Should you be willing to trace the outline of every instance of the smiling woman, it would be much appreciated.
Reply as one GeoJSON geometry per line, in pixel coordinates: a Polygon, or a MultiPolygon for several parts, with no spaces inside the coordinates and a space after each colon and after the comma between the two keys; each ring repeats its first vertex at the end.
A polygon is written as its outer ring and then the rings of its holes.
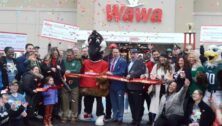
{"type": "Polygon", "coordinates": [[[187,124],[189,124],[189,126],[197,126],[195,125],[202,126],[210,126],[212,125],[214,120],[215,120],[215,115],[211,108],[202,100],[203,98],[203,91],[199,90],[195,90],[192,95],[193,102],[190,104],[187,110],[187,116],[186,114],[187,124]]]}
{"type": "Polygon", "coordinates": [[[154,126],[180,126],[183,121],[184,117],[184,111],[183,107],[184,101],[189,84],[190,86],[190,82],[187,78],[186,80],[185,78],[184,85],[180,90],[179,92],[176,92],[177,88],[177,83],[175,82],[171,82],[168,87],[167,92],[167,94],[163,95],[161,99],[160,104],[159,110],[160,110],[157,116],[154,126]]]}

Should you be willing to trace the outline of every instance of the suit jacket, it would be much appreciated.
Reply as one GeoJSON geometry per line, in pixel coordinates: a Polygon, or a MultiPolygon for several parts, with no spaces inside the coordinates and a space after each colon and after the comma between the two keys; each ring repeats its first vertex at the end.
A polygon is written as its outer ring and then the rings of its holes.
{"type": "MultiPolygon", "coordinates": [[[[135,60],[133,64],[128,73],[129,76],[130,74],[130,79],[136,78],[140,78],[140,77],[143,73],[144,75],[146,71],[146,67],[142,60],[135,60]]],[[[143,90],[143,87],[144,85],[140,83],[131,83],[127,84],[127,89],[130,90],[143,90]]]]}
{"type": "MultiPolygon", "coordinates": [[[[127,61],[123,58],[120,57],[116,62],[115,66],[114,67],[113,71],[111,71],[114,76],[118,76],[123,77],[126,75],[127,67],[127,61]]],[[[125,82],[113,80],[111,82],[111,89],[118,90],[124,90],[125,88],[125,82]]]]}

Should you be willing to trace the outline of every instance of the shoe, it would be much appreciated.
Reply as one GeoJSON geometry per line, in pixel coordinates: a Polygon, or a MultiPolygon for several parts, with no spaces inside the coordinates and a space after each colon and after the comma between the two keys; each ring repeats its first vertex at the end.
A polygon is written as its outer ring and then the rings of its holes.
{"type": "Polygon", "coordinates": [[[68,119],[66,118],[62,118],[61,121],[62,123],[66,123],[68,119]]]}
{"type": "Polygon", "coordinates": [[[105,122],[109,122],[113,120],[109,117],[105,117],[104,120],[105,122]]]}
{"type": "Polygon", "coordinates": [[[89,120],[93,119],[93,116],[91,114],[85,113],[83,116],[84,121],[85,120],[89,120]]]}
{"type": "Polygon", "coordinates": [[[34,114],[33,114],[35,119],[42,120],[43,118],[43,116],[38,114],[38,112],[34,112],[34,114]]]}
{"type": "Polygon", "coordinates": [[[76,123],[78,119],[77,117],[73,117],[72,119],[71,117],[71,123],[76,123]]]}
{"type": "Polygon", "coordinates": [[[35,116],[36,119],[42,120],[43,118],[43,116],[39,115],[35,116]]]}
{"type": "Polygon", "coordinates": [[[95,122],[95,125],[98,126],[104,126],[104,115],[100,115],[102,116],[98,116],[95,122]]]}

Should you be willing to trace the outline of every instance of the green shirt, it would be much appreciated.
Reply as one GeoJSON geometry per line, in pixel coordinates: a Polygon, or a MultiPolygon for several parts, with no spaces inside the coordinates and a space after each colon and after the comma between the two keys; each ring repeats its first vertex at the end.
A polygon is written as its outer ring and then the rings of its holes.
{"type": "Polygon", "coordinates": [[[205,90],[203,86],[197,84],[196,81],[196,77],[198,73],[203,72],[204,72],[204,68],[201,66],[193,68],[191,70],[192,79],[192,82],[189,88],[189,91],[190,97],[194,91],[198,89],[202,90],[204,93],[205,90]]]}
{"type": "Polygon", "coordinates": [[[220,88],[219,85],[220,81],[219,83],[219,78],[217,78],[221,76],[218,76],[219,73],[222,69],[222,64],[218,64],[217,66],[213,67],[209,67],[205,66],[204,68],[205,72],[207,75],[209,84],[208,85],[208,91],[217,90],[220,88]]]}
{"type": "MultiPolygon", "coordinates": [[[[70,71],[72,73],[80,73],[82,65],[80,60],[75,59],[71,61],[64,60],[66,61],[64,61],[65,67],[65,69],[70,71]]],[[[71,89],[72,89],[79,86],[79,79],[77,78],[67,78],[66,77],[68,84],[70,79],[71,80],[74,82],[71,84],[69,84],[71,89]]]]}

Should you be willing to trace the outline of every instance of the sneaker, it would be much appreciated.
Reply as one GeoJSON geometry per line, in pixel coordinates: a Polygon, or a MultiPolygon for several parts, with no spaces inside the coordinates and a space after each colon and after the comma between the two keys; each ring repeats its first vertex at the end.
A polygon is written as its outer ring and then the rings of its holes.
{"type": "Polygon", "coordinates": [[[78,117],[73,117],[70,119],[71,123],[76,123],[78,121],[78,117]]]}
{"type": "Polygon", "coordinates": [[[84,121],[85,120],[89,120],[93,119],[93,116],[91,114],[85,113],[83,116],[84,121]]]}
{"type": "Polygon", "coordinates": [[[109,117],[105,117],[104,120],[105,122],[109,122],[113,120],[109,117]]]}
{"type": "Polygon", "coordinates": [[[98,116],[95,122],[95,125],[98,126],[103,126],[104,124],[104,115],[100,115],[102,116],[98,116]]]}
{"type": "Polygon", "coordinates": [[[34,118],[41,120],[43,119],[43,116],[38,114],[38,112],[34,112],[34,118]]]}
{"type": "Polygon", "coordinates": [[[62,123],[66,123],[68,119],[63,117],[61,120],[62,123]]]}

